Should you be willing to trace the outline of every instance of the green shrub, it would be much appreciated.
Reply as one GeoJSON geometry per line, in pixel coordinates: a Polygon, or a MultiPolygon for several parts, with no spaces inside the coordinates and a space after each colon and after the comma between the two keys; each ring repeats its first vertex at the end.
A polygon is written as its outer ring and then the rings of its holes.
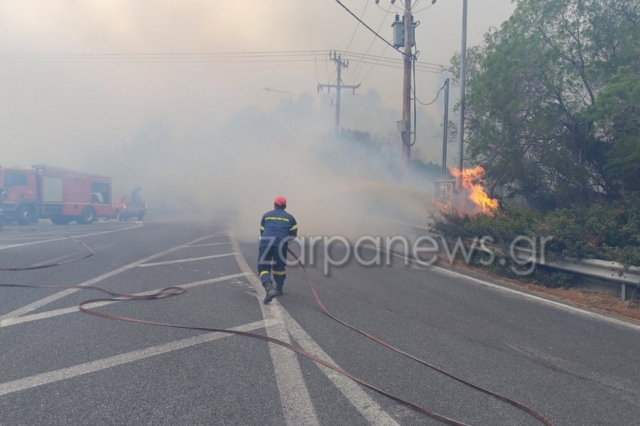
{"type": "MultiPolygon", "coordinates": [[[[640,195],[632,194],[623,199],[609,204],[599,203],[587,207],[565,208],[542,213],[534,209],[506,205],[493,215],[486,214],[464,215],[453,213],[441,213],[433,218],[433,230],[451,239],[461,238],[466,239],[481,238],[485,236],[491,237],[497,249],[508,254],[511,243],[519,236],[532,238],[553,237],[545,245],[545,259],[552,260],[571,258],[576,259],[592,258],[619,262],[627,266],[640,266],[640,195]]],[[[535,273],[521,279],[534,282],[538,281],[553,287],[570,285],[574,278],[569,274],[560,274],[538,269],[535,273]]],[[[500,275],[515,278],[508,261],[505,265],[493,264],[484,267],[500,275]]],[[[472,263],[479,265],[480,257],[475,257],[472,263]]]]}

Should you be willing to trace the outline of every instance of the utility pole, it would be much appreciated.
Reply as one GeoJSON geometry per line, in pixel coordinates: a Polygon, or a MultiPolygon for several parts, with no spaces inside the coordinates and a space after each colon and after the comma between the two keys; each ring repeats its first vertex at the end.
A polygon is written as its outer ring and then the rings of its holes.
{"type": "Polygon", "coordinates": [[[404,127],[402,152],[405,165],[405,171],[408,175],[410,169],[411,131],[411,83],[412,61],[413,57],[412,52],[412,38],[413,20],[411,12],[411,0],[405,0],[404,23],[404,71],[403,94],[403,115],[404,127]]]}
{"type": "Polygon", "coordinates": [[[442,162],[442,171],[441,175],[442,179],[446,179],[448,169],[446,168],[447,162],[447,154],[448,132],[448,120],[449,98],[449,78],[447,78],[445,82],[444,118],[443,131],[443,139],[442,162]]]}
{"type": "Polygon", "coordinates": [[[462,190],[462,178],[461,173],[463,169],[464,139],[465,100],[466,67],[466,53],[467,31],[467,0],[463,0],[462,36],[461,56],[460,75],[460,106],[458,140],[459,156],[458,163],[460,172],[457,178],[457,189],[462,190]]]}
{"type": "Polygon", "coordinates": [[[360,88],[360,84],[356,85],[343,85],[342,83],[341,74],[342,68],[348,68],[349,62],[342,60],[342,55],[337,55],[335,51],[329,54],[331,60],[336,63],[337,69],[337,80],[335,85],[329,84],[318,84],[318,92],[320,92],[322,88],[328,88],[330,93],[330,88],[336,88],[337,92],[336,101],[335,131],[337,137],[339,135],[340,127],[340,116],[341,94],[341,89],[352,89],[354,94],[356,89],[360,88]]]}
{"type": "MultiPolygon", "coordinates": [[[[403,47],[404,70],[403,77],[403,98],[402,121],[398,122],[402,140],[402,155],[405,173],[405,177],[408,177],[410,168],[412,137],[415,134],[412,131],[411,109],[412,91],[411,79],[412,75],[412,68],[414,57],[412,52],[412,48],[415,44],[414,36],[415,30],[412,13],[412,0],[404,0],[404,15],[400,23],[399,17],[396,13],[395,22],[391,25],[394,29],[394,47],[399,50],[403,47]]],[[[392,5],[396,0],[391,0],[392,5]]]]}

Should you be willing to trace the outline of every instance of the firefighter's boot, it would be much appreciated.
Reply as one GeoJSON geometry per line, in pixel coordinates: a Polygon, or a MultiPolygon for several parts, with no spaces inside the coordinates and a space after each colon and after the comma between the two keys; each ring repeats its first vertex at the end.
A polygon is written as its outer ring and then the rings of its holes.
{"type": "Polygon", "coordinates": [[[276,290],[274,290],[270,282],[264,286],[266,293],[265,299],[264,300],[264,304],[269,304],[272,300],[276,295],[276,290]]]}
{"type": "Polygon", "coordinates": [[[283,294],[283,285],[280,284],[276,286],[275,295],[277,297],[282,296],[283,294]]]}
{"type": "Polygon", "coordinates": [[[283,294],[283,287],[285,280],[285,272],[283,271],[274,275],[275,282],[276,286],[276,296],[282,296],[283,294]]]}

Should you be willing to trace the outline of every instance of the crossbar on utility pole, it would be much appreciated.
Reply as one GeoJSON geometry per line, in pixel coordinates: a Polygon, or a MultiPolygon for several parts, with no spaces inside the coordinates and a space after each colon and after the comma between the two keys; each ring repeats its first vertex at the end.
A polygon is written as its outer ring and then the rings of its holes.
{"type": "Polygon", "coordinates": [[[329,56],[332,61],[336,63],[337,71],[337,80],[335,85],[331,84],[318,84],[318,92],[323,88],[328,88],[330,93],[330,88],[335,88],[337,92],[336,99],[336,107],[335,130],[336,136],[339,136],[340,126],[340,116],[341,94],[341,89],[351,89],[354,91],[360,87],[360,84],[356,85],[346,85],[342,84],[341,74],[342,68],[348,68],[348,61],[342,61],[342,55],[337,55],[336,52],[330,52],[329,56]]]}

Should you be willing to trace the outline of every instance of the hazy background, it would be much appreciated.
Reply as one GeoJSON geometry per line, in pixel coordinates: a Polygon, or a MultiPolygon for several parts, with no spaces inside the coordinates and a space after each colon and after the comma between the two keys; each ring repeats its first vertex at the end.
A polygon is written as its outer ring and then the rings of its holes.
{"type": "MultiPolygon", "coordinates": [[[[401,57],[361,25],[351,16],[333,0],[239,0],[226,2],[206,0],[107,0],[102,1],[8,0],[0,2],[0,165],[28,167],[37,162],[113,176],[116,196],[127,193],[139,185],[152,207],[191,205],[210,207],[240,207],[239,224],[253,237],[257,221],[276,195],[285,195],[306,233],[337,233],[363,223],[349,212],[355,209],[373,214],[385,212],[397,218],[421,217],[433,188],[423,181],[400,185],[392,171],[401,147],[395,121],[401,119],[402,69],[351,60],[342,77],[345,84],[362,84],[356,94],[343,91],[342,127],[370,133],[381,145],[376,157],[355,145],[326,138],[333,131],[335,92],[316,93],[318,84],[335,83],[335,65],[328,60],[329,50],[345,50],[397,59],[401,57]],[[238,63],[197,56],[188,60],[172,58],[166,54],[238,52],[319,51],[314,57],[279,57],[277,63],[249,57],[238,63]],[[265,87],[292,92],[291,103],[287,94],[265,91],[265,87]],[[138,54],[163,54],[156,58],[138,54]]],[[[462,0],[439,0],[435,5],[416,14],[419,62],[448,65],[452,55],[460,49],[462,0]]],[[[440,164],[443,97],[431,106],[418,108],[418,138],[412,153],[415,158],[440,164]]],[[[508,0],[487,0],[469,4],[468,45],[478,44],[490,26],[499,26],[516,7],[508,0]]],[[[392,42],[391,24],[402,3],[390,7],[390,1],[344,0],[344,4],[384,37],[392,42]]],[[[431,102],[447,76],[418,71],[416,85],[419,100],[431,102]]],[[[414,10],[428,8],[431,0],[419,0],[414,10]]],[[[449,146],[450,167],[456,157],[456,146],[449,146]]],[[[456,90],[452,88],[450,106],[457,102],[456,90]]]]}

